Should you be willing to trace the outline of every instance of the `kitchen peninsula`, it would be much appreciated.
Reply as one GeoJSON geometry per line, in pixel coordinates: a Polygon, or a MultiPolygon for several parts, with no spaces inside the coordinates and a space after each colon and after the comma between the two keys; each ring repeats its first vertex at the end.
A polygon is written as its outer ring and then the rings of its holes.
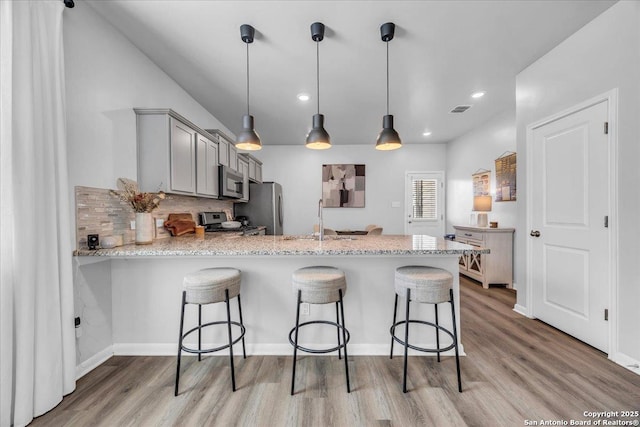
{"type": "MultiPolygon", "coordinates": [[[[109,262],[112,299],[112,325],[113,353],[123,355],[173,355],[176,351],[179,322],[180,298],[184,274],[204,268],[226,266],[240,269],[242,273],[242,292],[243,315],[247,331],[247,351],[251,354],[291,354],[287,336],[295,320],[295,296],[291,289],[291,274],[295,269],[311,265],[332,265],[345,271],[349,288],[345,296],[346,327],[351,331],[350,354],[387,354],[389,349],[389,332],[393,311],[395,268],[405,265],[427,265],[446,269],[454,273],[454,294],[459,314],[459,300],[458,259],[461,255],[486,254],[489,250],[429,236],[382,235],[378,236],[327,236],[324,241],[315,240],[312,236],[209,236],[188,236],[160,239],[149,245],[127,245],[111,249],[76,250],[76,276],[83,275],[82,280],[92,280],[83,269],[99,261],[109,262]]],[[[335,340],[335,328],[312,330],[306,337],[307,343],[322,345],[335,340]]],[[[335,315],[333,305],[311,305],[309,316],[303,316],[304,321],[335,315]]],[[[224,304],[203,308],[203,318],[207,321],[224,316],[224,304]]],[[[426,320],[433,319],[433,307],[415,304],[412,313],[426,320]]],[[[226,332],[221,328],[202,337],[208,343],[224,342],[226,332]]],[[[447,307],[442,307],[441,322],[445,327],[451,327],[451,319],[446,314],[447,307]]],[[[435,335],[430,332],[415,344],[429,345],[435,335]]],[[[197,310],[187,311],[189,325],[196,320],[197,310]]]]}

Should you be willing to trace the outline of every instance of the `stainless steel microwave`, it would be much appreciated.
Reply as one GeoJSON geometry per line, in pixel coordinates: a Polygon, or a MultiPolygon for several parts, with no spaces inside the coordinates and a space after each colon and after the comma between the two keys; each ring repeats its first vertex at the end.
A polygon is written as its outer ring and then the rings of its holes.
{"type": "Polygon", "coordinates": [[[221,198],[229,198],[238,199],[243,197],[243,187],[244,179],[242,174],[229,168],[229,167],[223,165],[219,167],[219,186],[220,184],[219,193],[221,198]]]}

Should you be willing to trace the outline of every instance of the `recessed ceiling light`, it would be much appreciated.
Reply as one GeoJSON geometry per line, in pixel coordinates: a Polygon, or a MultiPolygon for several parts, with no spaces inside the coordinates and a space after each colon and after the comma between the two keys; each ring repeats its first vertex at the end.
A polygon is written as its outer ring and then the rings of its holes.
{"type": "Polygon", "coordinates": [[[426,131],[421,135],[425,136],[429,136],[433,133],[430,131],[426,131]]]}
{"type": "Polygon", "coordinates": [[[310,98],[311,97],[307,94],[305,93],[301,93],[297,95],[298,100],[303,101],[308,101],[310,98]]]}
{"type": "Polygon", "coordinates": [[[484,96],[486,92],[484,91],[479,91],[472,94],[471,97],[475,99],[480,98],[484,96]]]}

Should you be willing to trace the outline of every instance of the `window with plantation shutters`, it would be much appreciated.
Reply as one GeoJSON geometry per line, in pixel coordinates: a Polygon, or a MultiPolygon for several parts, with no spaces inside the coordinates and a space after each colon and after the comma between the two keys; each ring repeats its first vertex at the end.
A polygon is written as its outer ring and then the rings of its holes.
{"type": "Polygon", "coordinates": [[[445,231],[444,171],[430,171],[420,172],[409,171],[405,173],[405,219],[404,232],[407,235],[422,235],[440,237],[444,235],[445,231]]]}
{"type": "Polygon", "coordinates": [[[426,220],[438,220],[438,205],[437,207],[438,196],[437,192],[438,182],[436,179],[412,179],[412,207],[413,219],[417,220],[421,219],[426,220]]]}

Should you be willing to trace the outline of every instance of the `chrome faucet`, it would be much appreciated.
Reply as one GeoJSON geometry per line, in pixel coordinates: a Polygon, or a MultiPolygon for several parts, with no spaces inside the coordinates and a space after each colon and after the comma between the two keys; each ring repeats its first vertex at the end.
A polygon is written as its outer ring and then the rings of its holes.
{"type": "Polygon", "coordinates": [[[323,215],[323,201],[324,200],[320,199],[318,204],[318,208],[319,228],[319,241],[323,241],[324,239],[323,215]]]}

